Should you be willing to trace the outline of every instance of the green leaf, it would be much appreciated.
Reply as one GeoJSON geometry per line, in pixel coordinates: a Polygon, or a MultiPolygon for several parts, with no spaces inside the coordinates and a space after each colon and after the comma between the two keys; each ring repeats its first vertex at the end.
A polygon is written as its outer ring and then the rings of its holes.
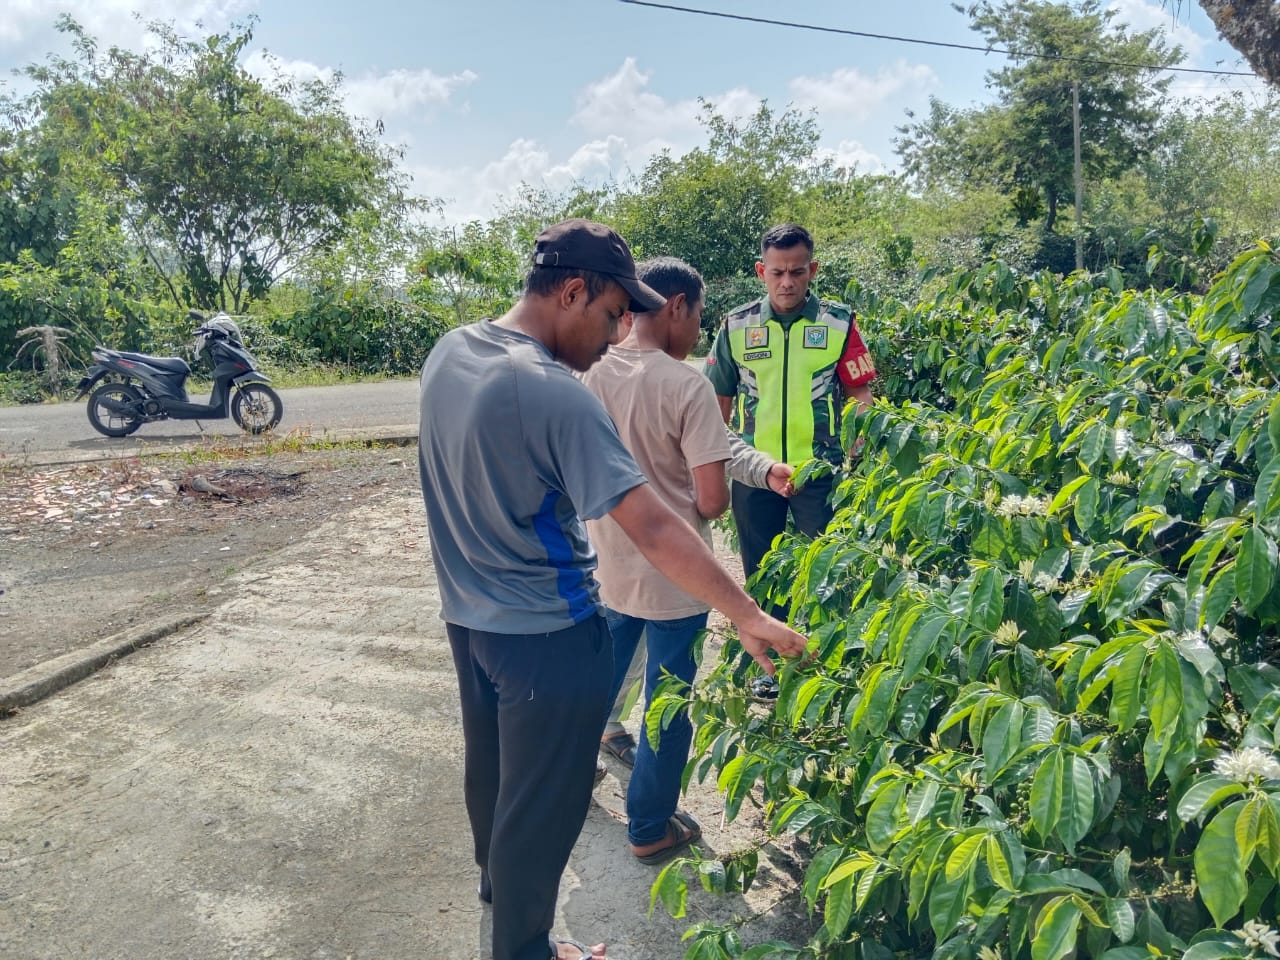
{"type": "Polygon", "coordinates": [[[1274,583],[1277,563],[1277,544],[1256,526],[1252,526],[1246,530],[1240,545],[1235,574],[1235,591],[1247,613],[1253,613],[1262,604],[1274,583]]]}
{"type": "Polygon", "coordinates": [[[803,893],[810,910],[814,909],[821,890],[825,889],[827,877],[846,851],[835,844],[821,848],[805,870],[803,885],[803,893]]]}
{"type": "Polygon", "coordinates": [[[1103,424],[1096,423],[1089,427],[1082,438],[1079,457],[1086,466],[1092,466],[1100,460],[1106,449],[1109,432],[1103,424]]]}
{"type": "Polygon", "coordinates": [[[1215,939],[1206,940],[1193,944],[1182,956],[1181,960],[1227,960],[1227,958],[1234,958],[1247,956],[1238,940],[1231,939],[1235,942],[1230,943],[1215,939]]]}
{"type": "Polygon", "coordinates": [[[988,870],[994,883],[1001,888],[1016,893],[1016,887],[1009,864],[1000,845],[999,841],[995,835],[988,835],[985,840],[983,849],[988,870]]]}
{"type": "Polygon", "coordinates": [[[1000,572],[993,567],[984,567],[973,575],[968,605],[965,614],[967,620],[977,628],[993,633],[1001,622],[1003,614],[1004,599],[1004,579],[1000,572]]]}
{"type": "Polygon", "coordinates": [[[648,913],[651,918],[657,902],[660,898],[671,917],[678,919],[685,916],[687,897],[687,884],[682,875],[680,867],[680,861],[676,860],[668,864],[659,874],[652,885],[649,909],[648,913]]]}
{"type": "Polygon", "coordinates": [[[1206,827],[1197,844],[1194,854],[1195,872],[1201,898],[1217,926],[1222,928],[1238,912],[1247,894],[1245,867],[1237,842],[1235,830],[1236,822],[1245,805],[1241,802],[1222,809],[1206,827]]]}
{"type": "Polygon", "coordinates": [[[1074,514],[1078,526],[1082,532],[1087,532],[1093,525],[1096,518],[1099,501],[1099,482],[1094,478],[1090,477],[1087,483],[1081,486],[1076,499],[1074,514]]]}
{"type": "Polygon", "coordinates": [[[939,882],[934,885],[929,898],[929,920],[936,939],[940,942],[946,939],[955,929],[963,913],[968,896],[969,882],[967,878],[962,877],[956,880],[939,882]]]}
{"type": "Polygon", "coordinates": [[[1000,707],[987,725],[982,738],[982,751],[984,759],[986,782],[991,783],[1005,766],[1018,752],[1022,746],[1021,733],[1026,708],[1018,701],[1012,701],[1000,707]]]}
{"type": "Polygon", "coordinates": [[[946,881],[952,881],[967,875],[972,869],[982,851],[984,842],[989,835],[984,833],[976,833],[962,840],[952,851],[946,863],[945,872],[946,881]]]}
{"type": "Polygon", "coordinates": [[[854,875],[851,874],[840,879],[829,888],[824,905],[824,925],[833,938],[842,938],[850,923],[854,907],[854,875]]]}
{"type": "Polygon", "coordinates": [[[1225,777],[1217,775],[1209,775],[1192,784],[1179,800],[1176,809],[1178,817],[1185,823],[1195,819],[1212,806],[1211,799],[1218,802],[1244,792],[1244,786],[1225,777]]]}
{"type": "Polygon", "coordinates": [[[1061,896],[1050,901],[1039,915],[1032,938],[1032,960],[1061,960],[1075,949],[1081,911],[1067,896],[1061,896]]]}
{"type": "Polygon", "coordinates": [[[1181,667],[1177,655],[1167,642],[1161,640],[1152,651],[1148,669],[1146,691],[1147,704],[1153,730],[1158,738],[1162,739],[1176,727],[1182,708],[1183,696],[1181,667]]]}
{"type": "Polygon", "coordinates": [[[1236,586],[1234,576],[1236,560],[1232,559],[1223,565],[1214,576],[1207,589],[1201,608],[1198,626],[1202,629],[1209,629],[1218,624],[1236,597],[1236,586]]]}
{"type": "Polygon", "coordinates": [[[1118,940],[1123,943],[1127,943],[1133,936],[1135,929],[1135,915],[1131,904],[1127,899],[1117,898],[1108,898],[1105,902],[1107,921],[1118,940]]]}
{"type": "Polygon", "coordinates": [[[1032,821],[1040,838],[1047,838],[1052,834],[1059,818],[1062,807],[1061,787],[1063,758],[1060,750],[1045,750],[1041,762],[1033,778],[1030,797],[1032,821]]]}
{"type": "Polygon", "coordinates": [[[866,832],[868,844],[874,853],[883,853],[888,850],[899,827],[902,800],[908,785],[906,780],[899,780],[888,785],[877,793],[868,810],[866,817],[866,832]]]}
{"type": "Polygon", "coordinates": [[[905,686],[915,679],[929,655],[935,652],[934,645],[939,636],[949,623],[948,619],[940,613],[924,617],[907,636],[902,653],[902,671],[901,686],[905,686]]]}
{"type": "Polygon", "coordinates": [[[1121,732],[1131,729],[1139,717],[1143,703],[1141,696],[1141,688],[1143,668],[1147,661],[1148,651],[1143,643],[1137,641],[1125,654],[1118,665],[1114,668],[1111,680],[1111,695],[1108,713],[1109,718],[1121,732]]]}
{"type": "Polygon", "coordinates": [[[1093,780],[1088,762],[1080,756],[1063,757],[1061,781],[1061,812],[1057,832],[1069,852],[1073,853],[1076,845],[1088,832],[1092,825],[1095,805],[1093,780]]]}

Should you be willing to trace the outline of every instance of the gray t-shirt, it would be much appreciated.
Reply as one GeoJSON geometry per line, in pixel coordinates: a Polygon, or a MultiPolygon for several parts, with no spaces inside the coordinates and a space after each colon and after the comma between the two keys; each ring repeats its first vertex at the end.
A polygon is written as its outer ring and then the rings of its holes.
{"type": "Polygon", "coordinates": [[[509,634],[549,633],[583,621],[599,609],[595,553],[587,541],[583,519],[596,519],[610,512],[631,489],[646,481],[599,400],[535,339],[485,320],[447,333],[430,352],[421,374],[419,455],[422,486],[445,621],[472,629],[509,634]]]}

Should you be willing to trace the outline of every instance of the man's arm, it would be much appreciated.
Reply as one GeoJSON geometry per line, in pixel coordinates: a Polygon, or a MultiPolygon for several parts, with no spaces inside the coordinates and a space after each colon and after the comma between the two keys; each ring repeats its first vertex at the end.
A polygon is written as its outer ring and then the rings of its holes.
{"type": "Polygon", "coordinates": [[[785,656],[799,656],[805,652],[805,637],[764,613],[717,561],[696,531],[662,502],[647,483],[630,490],[609,514],[619,525],[649,562],[665,576],[688,592],[724,613],[736,625],[743,648],[772,676],[776,668],[767,654],[770,648],[785,656]]]}
{"type": "Polygon", "coordinates": [[[700,516],[708,520],[714,519],[722,515],[729,505],[729,493],[725,478],[726,470],[726,461],[720,460],[694,467],[691,471],[694,483],[695,506],[700,516]]]}
{"type": "Polygon", "coordinates": [[[733,406],[733,402],[738,386],[738,373],[729,342],[729,335],[725,326],[721,326],[706,360],[705,372],[715,391],[723,420],[726,424],[730,422],[733,406]]]}
{"type": "Polygon", "coordinates": [[[770,490],[782,496],[790,496],[794,491],[790,485],[790,479],[794,473],[794,467],[774,460],[766,454],[752,447],[726,427],[731,456],[725,471],[729,479],[751,486],[770,490]]]}

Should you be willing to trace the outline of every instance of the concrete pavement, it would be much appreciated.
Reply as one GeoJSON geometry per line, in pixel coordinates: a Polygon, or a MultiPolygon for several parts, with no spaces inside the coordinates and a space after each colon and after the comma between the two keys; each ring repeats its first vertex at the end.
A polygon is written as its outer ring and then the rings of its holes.
{"type": "MultiPolygon", "coordinates": [[[[0,721],[0,956],[20,960],[78,957],[100,960],[226,960],[233,958],[455,959],[488,957],[487,915],[474,896],[475,871],[461,792],[461,738],[453,673],[438,611],[421,506],[416,497],[395,497],[334,518],[304,539],[234,575],[208,619],[178,629],[76,684],[0,721]]],[[[683,956],[680,935],[692,921],[749,917],[742,932],[747,944],[778,937],[800,938],[805,922],[792,878],[763,858],[757,886],[745,897],[718,899],[694,889],[688,921],[646,916],[655,869],[638,864],[626,851],[620,766],[600,787],[561,888],[556,932],[587,942],[605,939],[615,960],[664,960],[683,956]]],[[[749,815],[723,829],[713,788],[693,787],[686,804],[705,824],[704,850],[724,854],[747,846],[759,833],[749,815]]]]}

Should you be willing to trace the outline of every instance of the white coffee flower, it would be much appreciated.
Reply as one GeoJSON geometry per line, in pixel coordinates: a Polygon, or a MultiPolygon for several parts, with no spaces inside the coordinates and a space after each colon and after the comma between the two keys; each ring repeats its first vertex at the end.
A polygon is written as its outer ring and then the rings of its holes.
{"type": "Polygon", "coordinates": [[[1031,581],[1034,576],[1035,561],[1031,559],[1024,559],[1018,563],[1018,570],[1021,577],[1026,581],[1031,581]]]}
{"type": "Polygon", "coordinates": [[[1023,632],[1018,629],[1016,622],[1012,621],[1005,621],[999,627],[993,636],[996,643],[1005,646],[1011,646],[1017,643],[1023,632]]]}
{"type": "Polygon", "coordinates": [[[988,510],[994,508],[998,501],[1000,496],[999,489],[992,485],[984,490],[983,501],[988,510]]]}
{"type": "Polygon", "coordinates": [[[1119,470],[1111,473],[1106,476],[1106,480],[1110,483],[1119,486],[1127,486],[1132,482],[1131,478],[1127,471],[1119,470]]]}
{"type": "Polygon", "coordinates": [[[1260,949],[1272,957],[1280,957],[1280,933],[1257,920],[1251,920],[1244,923],[1240,935],[1246,946],[1255,949],[1260,949]]]}
{"type": "Polygon", "coordinates": [[[1000,501],[996,508],[996,512],[999,517],[1010,518],[1021,513],[1021,504],[1022,498],[1017,495],[1012,495],[1000,501]]]}
{"type": "Polygon", "coordinates": [[[1280,779],[1280,763],[1270,754],[1256,747],[1246,747],[1240,750],[1222,755],[1213,762],[1215,772],[1236,782],[1247,783],[1256,778],[1269,779],[1280,779]]]}
{"type": "Polygon", "coordinates": [[[1033,586],[1048,593],[1056,589],[1059,583],[1056,577],[1046,572],[1040,572],[1035,575],[1033,582],[1033,586]]]}
{"type": "Polygon", "coordinates": [[[977,952],[978,960],[1001,960],[1001,951],[998,945],[994,948],[987,946],[983,946],[979,947],[977,952]]]}

